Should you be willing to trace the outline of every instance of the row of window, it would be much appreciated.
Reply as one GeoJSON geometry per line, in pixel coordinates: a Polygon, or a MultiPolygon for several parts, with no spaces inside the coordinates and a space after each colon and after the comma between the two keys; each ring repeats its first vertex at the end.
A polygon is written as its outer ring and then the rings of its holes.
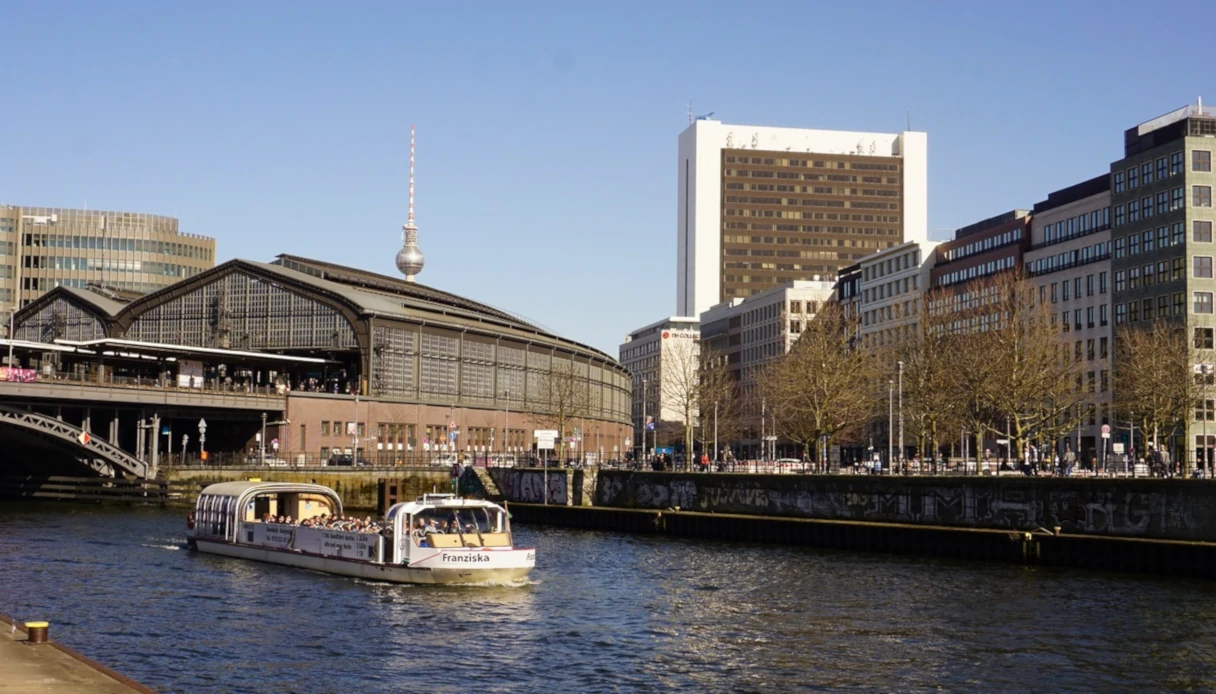
{"type": "MultiPolygon", "coordinates": [[[[1113,173],[1112,188],[1115,194],[1153,183],[1154,178],[1154,170],[1157,181],[1182,173],[1183,161],[1183,152],[1174,152],[1168,158],[1164,156],[1156,158],[1155,165],[1153,161],[1145,162],[1139,166],[1133,166],[1123,171],[1113,173]]],[[[1195,149],[1192,153],[1192,171],[1211,171],[1211,152],[1195,149]]]]}
{"type": "MultiPolygon", "coordinates": [[[[1158,227],[1155,231],[1150,229],[1113,240],[1113,255],[1116,259],[1145,252],[1146,253],[1185,243],[1185,226],[1183,222],[1177,222],[1168,227],[1158,227]]],[[[1192,242],[1207,243],[1212,242],[1212,221],[1192,220],[1192,242]]]]}
{"type": "MultiPolygon", "coordinates": [[[[1091,273],[1084,278],[1078,276],[1070,280],[1064,280],[1060,282],[1051,282],[1050,287],[1050,300],[1054,305],[1060,301],[1066,302],[1072,299],[1080,299],[1084,296],[1095,296],[1095,274],[1091,273]]],[[[1108,274],[1105,270],[1097,274],[1097,294],[1104,295],[1108,293],[1108,274]]],[[[1040,303],[1045,303],[1048,285],[1044,284],[1039,287],[1039,297],[1040,303]]]]}
{"type": "Polygon", "coordinates": [[[940,275],[935,282],[936,286],[942,287],[971,280],[976,278],[988,276],[1005,270],[1014,268],[1016,263],[1016,257],[1011,255],[1006,257],[940,275]]]}
{"type": "Polygon", "coordinates": [[[863,277],[864,281],[870,281],[886,275],[915,267],[920,267],[920,249],[916,248],[908,252],[895,257],[886,259],[878,263],[869,265],[863,269],[863,277]]]}
{"type": "Polygon", "coordinates": [[[1028,275],[1034,276],[1051,273],[1108,258],[1110,254],[1110,242],[1101,242],[1094,245],[1063,252],[1035,260],[1027,264],[1028,275]]]}
{"type": "Polygon", "coordinates": [[[869,303],[882,300],[920,290],[919,283],[919,275],[912,275],[901,279],[883,283],[871,288],[865,289],[863,293],[863,303],[869,303]]]}
{"type": "MultiPolygon", "coordinates": [[[[841,226],[751,223],[745,222],[728,222],[723,227],[728,230],[801,232],[818,233],[855,234],[895,235],[899,233],[899,228],[845,227],[841,226]]],[[[840,221],[898,224],[900,218],[897,216],[853,214],[855,215],[838,215],[840,221]]]]}
{"type": "MultiPolygon", "coordinates": [[[[1138,222],[1141,218],[1148,219],[1154,216],[1154,210],[1157,215],[1163,215],[1171,211],[1184,209],[1185,203],[1184,188],[1178,187],[1173,189],[1168,193],[1164,191],[1158,192],[1156,196],[1156,204],[1154,208],[1154,198],[1149,196],[1123,204],[1116,205],[1114,209],[1114,225],[1118,226],[1138,222]]],[[[1211,186],[1192,186],[1192,205],[1196,207],[1212,207],[1211,186]]]]}
{"type": "Polygon", "coordinates": [[[63,271],[97,271],[132,272],[171,277],[190,277],[202,270],[177,264],[135,260],[115,260],[92,257],[54,257],[25,255],[23,259],[24,268],[63,271]]]}
{"type": "Polygon", "coordinates": [[[941,253],[943,262],[947,262],[960,259],[1021,241],[1023,232],[1021,227],[995,236],[972,242],[962,246],[946,250],[941,253]]]}
{"type": "Polygon", "coordinates": [[[821,160],[792,159],[768,157],[754,157],[727,155],[723,158],[725,164],[749,164],[753,165],[823,168],[845,169],[846,165],[853,170],[880,171],[899,172],[899,165],[895,163],[851,162],[839,161],[829,162],[821,160]]]}
{"type": "MultiPolygon", "coordinates": [[[[1067,333],[1071,330],[1079,331],[1086,328],[1103,327],[1107,326],[1109,322],[1108,304],[1102,304],[1096,307],[1091,306],[1084,309],[1084,315],[1082,309],[1064,310],[1059,315],[1059,324],[1063,332],[1067,333]]],[[[1053,312],[1052,319],[1052,324],[1057,325],[1057,317],[1053,312]]]]}
{"type": "MultiPolygon", "coordinates": [[[[1164,294],[1157,297],[1115,305],[1115,324],[1120,325],[1126,322],[1134,323],[1142,320],[1149,321],[1161,318],[1186,315],[1185,293],[1164,294]]],[[[1192,293],[1192,314],[1213,314],[1213,293],[1197,291],[1192,293]]]]}
{"type": "Polygon", "coordinates": [[[25,247],[38,247],[90,250],[104,250],[118,252],[152,253],[208,260],[213,260],[211,249],[201,246],[147,239],[104,237],[56,234],[32,234],[26,233],[24,239],[25,247]]]}
{"type": "MultiPolygon", "coordinates": [[[[1141,267],[1132,267],[1125,271],[1116,271],[1115,276],[1115,292],[1139,289],[1142,281],[1145,287],[1184,279],[1185,263],[1185,258],[1177,257],[1168,261],[1164,260],[1153,263],[1146,264],[1141,267]]],[[[1210,257],[1206,258],[1208,269],[1207,277],[1211,277],[1210,272],[1210,257]]],[[[1196,263],[1196,268],[1200,269],[1203,263],[1196,263]]]]}
{"type": "Polygon", "coordinates": [[[1078,215],[1078,216],[1044,226],[1044,245],[1058,243],[1106,229],[1110,227],[1110,206],[1078,215]]]}

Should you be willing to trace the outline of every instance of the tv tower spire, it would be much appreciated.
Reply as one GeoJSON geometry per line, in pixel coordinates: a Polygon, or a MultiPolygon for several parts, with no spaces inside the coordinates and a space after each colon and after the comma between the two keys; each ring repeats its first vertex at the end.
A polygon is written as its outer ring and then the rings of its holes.
{"type": "Polygon", "coordinates": [[[414,178],[415,156],[415,129],[411,124],[410,139],[409,180],[408,197],[408,212],[407,221],[402,228],[402,235],[403,245],[396,257],[396,265],[399,271],[403,273],[407,282],[415,282],[415,276],[424,268],[425,258],[418,246],[418,229],[415,224],[414,209],[414,178]]]}

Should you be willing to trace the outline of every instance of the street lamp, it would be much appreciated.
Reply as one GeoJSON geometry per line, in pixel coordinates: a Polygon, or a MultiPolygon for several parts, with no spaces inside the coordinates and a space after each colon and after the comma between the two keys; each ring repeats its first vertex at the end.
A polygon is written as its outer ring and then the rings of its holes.
{"type": "Polygon", "coordinates": [[[899,452],[901,462],[905,454],[904,441],[904,423],[902,411],[902,375],[904,366],[904,362],[898,361],[898,377],[899,399],[898,403],[899,407],[898,424],[899,430],[898,434],[899,452]]]}
{"type": "Polygon", "coordinates": [[[504,391],[505,405],[505,416],[504,435],[503,446],[504,452],[509,452],[511,442],[509,424],[510,390],[509,387],[504,391]]]}
{"type": "Polygon", "coordinates": [[[892,474],[894,465],[893,452],[894,444],[893,440],[894,428],[894,381],[889,379],[889,408],[888,431],[888,474],[892,474]]]}
{"type": "Polygon", "coordinates": [[[642,387],[642,415],[639,429],[640,439],[640,449],[639,462],[647,457],[645,448],[646,442],[647,414],[647,389],[648,379],[644,375],[641,379],[642,387]]]}
{"type": "Polygon", "coordinates": [[[266,462],[265,458],[266,444],[266,432],[267,414],[263,411],[261,414],[261,433],[259,441],[260,441],[260,463],[264,466],[266,462]]]}

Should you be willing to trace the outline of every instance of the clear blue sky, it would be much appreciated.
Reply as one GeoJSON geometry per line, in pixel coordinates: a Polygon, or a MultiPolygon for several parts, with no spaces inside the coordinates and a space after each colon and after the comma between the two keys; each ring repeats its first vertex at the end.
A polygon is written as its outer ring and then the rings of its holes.
{"type": "Polygon", "coordinates": [[[405,214],[409,124],[418,127],[417,213],[427,265],[419,281],[526,315],[560,333],[614,354],[626,331],[675,312],[676,135],[686,126],[686,102],[726,122],[849,130],[900,131],[910,110],[914,129],[928,131],[931,236],[1042,199],[1049,192],[1103,172],[1121,154],[1122,130],[1205,96],[1216,104],[1212,51],[1216,2],[1163,4],[1058,1],[1039,3],[885,2],[829,3],[489,3],[85,2],[3,3],[0,202],[150,212],[180,217],[182,230],[217,237],[220,261],[236,257],[265,260],[286,251],[392,274],[405,214]]]}

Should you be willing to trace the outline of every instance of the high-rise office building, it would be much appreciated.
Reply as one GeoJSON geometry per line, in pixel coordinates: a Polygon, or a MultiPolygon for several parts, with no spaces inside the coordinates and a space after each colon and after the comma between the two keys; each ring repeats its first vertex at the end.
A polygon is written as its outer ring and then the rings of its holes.
{"type": "Polygon", "coordinates": [[[693,317],[719,303],[748,296],[797,280],[831,281],[841,269],[871,253],[908,241],[927,241],[927,140],[925,132],[873,133],[734,125],[698,118],[679,136],[677,240],[677,313],[693,317]]]}
{"type": "Polygon", "coordinates": [[[669,317],[632,331],[619,347],[619,361],[633,376],[631,415],[634,423],[634,436],[631,444],[640,451],[652,449],[662,433],[658,430],[665,424],[677,423],[683,429],[685,414],[681,408],[682,390],[688,388],[690,371],[695,373],[700,353],[698,321],[695,317],[669,317]]]}
{"type": "Polygon", "coordinates": [[[179,232],[177,218],[139,213],[0,205],[0,311],[6,312],[25,305],[56,286],[81,287],[92,284],[140,294],[152,291],[192,276],[215,265],[215,242],[213,238],[179,232]]]}
{"type": "MultiPolygon", "coordinates": [[[[1124,131],[1124,157],[1110,165],[1112,302],[1116,333],[1121,326],[1142,327],[1157,319],[1167,318],[1185,323],[1197,349],[1211,350],[1216,329],[1216,277],[1213,266],[1216,250],[1213,233],[1216,213],[1213,203],[1216,173],[1213,167],[1213,153],[1216,149],[1216,110],[1192,104],[1124,131]]],[[[1206,398],[1196,405],[1183,446],[1190,461],[1212,460],[1216,439],[1216,428],[1205,424],[1215,419],[1216,403],[1206,398]]],[[[1215,369],[1215,364],[1194,364],[1195,371],[1215,369]]],[[[1116,356],[1115,370],[1121,368],[1116,356]]]]}

